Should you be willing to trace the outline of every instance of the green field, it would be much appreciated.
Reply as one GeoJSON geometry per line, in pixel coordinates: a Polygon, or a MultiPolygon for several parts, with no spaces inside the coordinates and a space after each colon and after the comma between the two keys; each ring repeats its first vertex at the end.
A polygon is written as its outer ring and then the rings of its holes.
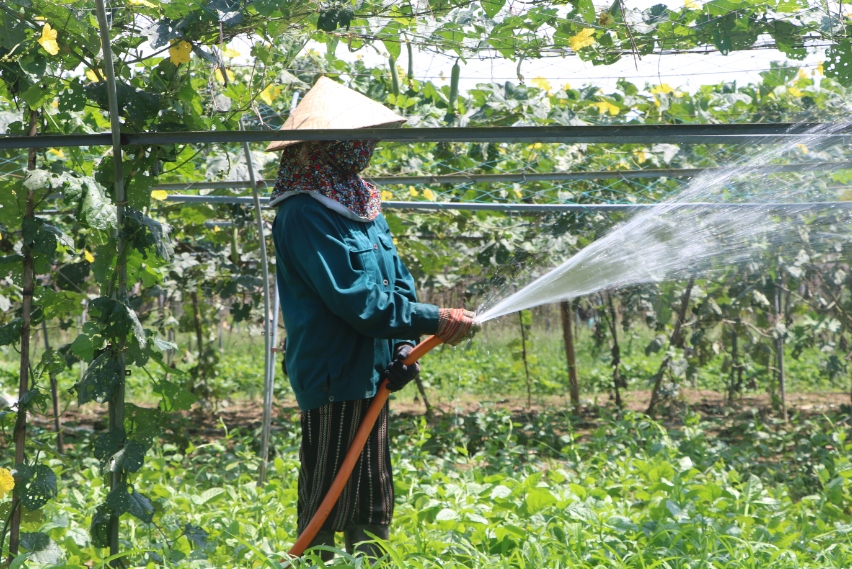
{"type": "MultiPolygon", "coordinates": [[[[533,327],[528,356],[536,356],[532,410],[526,410],[525,375],[512,356],[513,326],[498,323],[470,345],[436,351],[424,360],[424,380],[436,414],[427,419],[411,385],[392,402],[392,443],[397,507],[384,567],[843,568],[852,565],[852,469],[849,418],[838,405],[793,414],[789,424],[780,423],[766,404],[719,405],[702,414],[700,405],[678,404],[657,422],[637,413],[594,404],[606,400],[607,358],[594,353],[589,332],[579,332],[578,359],[584,406],[579,414],[568,413],[561,337],[543,324],[533,327]]],[[[163,441],[153,447],[133,484],[154,501],[154,523],[147,525],[132,517],[123,522],[127,565],[154,567],[277,567],[295,537],[298,454],[298,415],[282,376],[273,428],[272,465],[267,484],[257,487],[259,415],[257,354],[262,345],[256,340],[226,347],[217,379],[236,395],[170,418],[163,441]]],[[[46,533],[59,549],[42,549],[28,562],[50,561],[49,566],[88,567],[103,564],[103,550],[92,547],[87,530],[96,505],[108,497],[99,461],[90,456],[105,421],[70,404],[65,418],[67,457],[56,457],[46,416],[32,434],[34,448],[59,477],[59,495],[40,510],[24,516],[24,531],[46,533]]],[[[625,352],[625,365],[636,371],[628,386],[641,391],[657,362],[637,350],[625,352]]],[[[808,353],[789,370],[791,380],[808,374],[808,353]]],[[[333,566],[358,567],[364,564],[340,551],[333,566]]],[[[714,387],[713,366],[699,376],[697,388],[714,387]]],[[[128,391],[137,401],[143,397],[131,380],[128,391]]],[[[24,534],[23,548],[40,548],[24,534]]],[[[308,554],[304,567],[321,563],[308,554]]],[[[640,391],[628,391],[627,400],[639,397],[640,391]]],[[[810,391],[821,390],[819,382],[811,382],[810,391]]],[[[72,377],[59,377],[64,389],[72,377]]]]}

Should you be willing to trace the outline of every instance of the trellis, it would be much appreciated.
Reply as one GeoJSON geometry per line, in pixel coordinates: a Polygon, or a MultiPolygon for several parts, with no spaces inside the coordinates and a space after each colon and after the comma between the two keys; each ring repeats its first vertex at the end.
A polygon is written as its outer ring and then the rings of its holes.
{"type": "MultiPolygon", "coordinates": [[[[166,198],[170,202],[253,205],[260,236],[263,232],[261,209],[268,200],[259,197],[259,190],[269,184],[256,178],[249,148],[250,143],[298,140],[354,140],[367,138],[407,143],[422,142],[612,144],[676,143],[685,144],[773,144],[818,139],[829,144],[847,144],[852,142],[852,125],[786,124],[764,124],[553,126],[450,128],[430,128],[286,131],[149,132],[131,133],[121,132],[107,21],[103,1],[96,0],[107,86],[111,132],[96,134],[47,135],[31,137],[0,136],[0,149],[18,149],[111,146],[115,157],[116,209],[120,227],[126,201],[122,171],[122,152],[124,147],[172,144],[243,144],[250,180],[185,184],[162,184],[152,188],[162,190],[250,188],[253,196],[182,195],[172,194],[166,198]]],[[[714,171],[710,168],[684,168],[623,171],[486,174],[431,176],[389,176],[372,178],[376,184],[460,184],[613,179],[655,179],[672,177],[687,178],[714,171]]],[[[429,211],[454,210],[477,210],[525,213],[577,211],[635,211],[652,207],[658,204],[595,204],[563,203],[557,204],[395,201],[386,200],[384,208],[429,211]]],[[[270,431],[273,381],[272,330],[277,331],[278,309],[270,316],[271,303],[267,254],[263,241],[260,252],[264,275],[265,337],[264,393],[259,483],[265,480],[270,431]]],[[[752,204],[748,203],[687,203],[676,207],[774,207],[787,209],[820,208],[851,208],[852,202],[817,202],[807,203],[752,204]]],[[[805,167],[823,170],[852,168],[852,162],[815,162],[762,167],[754,172],[795,172],[805,167]]],[[[123,393],[119,392],[109,404],[110,428],[123,424],[123,393]]],[[[119,285],[116,294],[123,303],[126,299],[126,277],[119,252],[119,285]]],[[[118,519],[111,527],[111,555],[118,553],[118,519]]],[[[119,250],[124,246],[119,234],[117,238],[119,250]]]]}

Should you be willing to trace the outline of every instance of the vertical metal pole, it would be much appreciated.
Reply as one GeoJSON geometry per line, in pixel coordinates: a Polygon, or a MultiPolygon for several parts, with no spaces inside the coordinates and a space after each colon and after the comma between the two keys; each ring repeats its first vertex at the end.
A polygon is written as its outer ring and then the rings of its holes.
{"type": "MultiPolygon", "coordinates": [[[[126,254],[120,230],[123,224],[126,201],[125,190],[123,180],[122,153],[120,137],[120,124],[116,88],[116,83],[106,11],[103,0],[95,0],[96,8],[103,54],[111,129],[113,151],[117,226],[115,233],[117,248],[116,272],[118,277],[118,285],[112,292],[112,296],[120,302],[126,302],[126,254]]],[[[110,433],[124,427],[124,406],[125,388],[124,384],[125,364],[123,344],[119,348],[120,374],[122,378],[109,402],[109,417],[108,426],[110,433]]],[[[118,554],[119,540],[119,516],[113,516],[110,522],[109,547],[111,556],[118,554]]],[[[122,481],[122,473],[117,469],[110,474],[110,488],[116,488],[122,481]]]]}
{"type": "MultiPolygon", "coordinates": [[[[267,470],[274,384],[275,353],[272,349],[278,345],[278,316],[280,309],[277,278],[274,282],[274,290],[275,308],[270,320],[269,285],[269,277],[268,260],[262,222],[260,200],[248,143],[244,143],[244,148],[252,190],[260,238],[260,247],[264,279],[265,327],[265,367],[263,401],[260,459],[261,459],[258,478],[258,485],[265,483],[267,470]]],[[[291,112],[297,105],[299,98],[298,90],[293,96],[291,103],[291,112]]]]}
{"type": "Polygon", "coordinates": [[[249,144],[245,141],[243,145],[250,182],[252,187],[261,257],[263,281],[265,353],[264,364],[264,383],[260,461],[258,485],[264,484],[266,477],[269,443],[269,435],[271,419],[272,393],[273,389],[271,369],[272,365],[272,335],[270,313],[269,273],[267,252],[259,194],[249,144]]]}
{"type": "MultiPolygon", "coordinates": [[[[273,295],[273,301],[274,305],[272,326],[273,330],[273,348],[277,350],[279,343],[279,324],[280,302],[278,283],[277,278],[274,278],[273,295]]],[[[273,364],[272,371],[273,380],[274,378],[274,371],[275,367],[273,364]]],[[[272,361],[274,365],[274,351],[272,361]]]]}

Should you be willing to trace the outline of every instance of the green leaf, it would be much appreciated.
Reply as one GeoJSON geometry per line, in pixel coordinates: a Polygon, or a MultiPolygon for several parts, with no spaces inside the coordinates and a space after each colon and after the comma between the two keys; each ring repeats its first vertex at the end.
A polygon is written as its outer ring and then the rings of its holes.
{"type": "Polygon", "coordinates": [[[95,351],[100,350],[104,345],[106,341],[102,335],[100,329],[96,323],[88,322],[84,324],[82,332],[75,339],[70,347],[71,352],[83,361],[90,362],[94,357],[95,351]]]}
{"type": "Polygon", "coordinates": [[[134,248],[145,256],[151,247],[160,258],[169,262],[173,256],[173,251],[168,233],[168,229],[159,222],[145,215],[141,211],[128,207],[125,212],[122,230],[122,235],[130,247],[134,248]]]}
{"type": "Polygon", "coordinates": [[[20,409],[29,409],[35,406],[38,407],[44,406],[49,400],[47,393],[43,392],[37,387],[33,387],[23,394],[18,401],[17,406],[20,409]]]}
{"type": "Polygon", "coordinates": [[[130,506],[129,513],[145,523],[151,523],[153,520],[154,508],[150,499],[146,496],[140,493],[134,489],[130,496],[130,506]]]}
{"type": "Polygon", "coordinates": [[[10,10],[0,10],[0,46],[10,51],[19,44],[25,41],[26,37],[27,24],[24,20],[16,17],[16,11],[10,10]]]}
{"type": "Polygon", "coordinates": [[[147,338],[143,328],[134,311],[124,304],[111,298],[102,296],[89,301],[90,313],[101,328],[102,332],[111,343],[119,344],[132,334],[143,348],[146,344],[147,338]]]}
{"type": "Polygon", "coordinates": [[[98,505],[93,515],[89,530],[93,546],[103,548],[109,546],[109,535],[111,515],[111,509],[106,503],[98,505]]]}
{"type": "Polygon", "coordinates": [[[163,415],[159,409],[153,408],[141,407],[128,403],[125,409],[125,428],[128,434],[133,440],[138,442],[143,445],[146,449],[151,447],[158,437],[161,429],[160,425],[163,415]]]}
{"type": "Polygon", "coordinates": [[[556,499],[551,492],[544,488],[536,487],[528,490],[525,497],[525,503],[527,510],[530,514],[534,514],[540,512],[548,506],[556,502],[556,499]]]}
{"type": "Polygon", "coordinates": [[[387,38],[382,40],[383,43],[388,52],[395,60],[399,58],[401,54],[401,43],[402,39],[400,35],[401,25],[397,20],[393,19],[380,31],[380,37],[387,38]]]}
{"type": "Polygon", "coordinates": [[[114,516],[118,517],[131,510],[131,499],[126,482],[121,482],[107,494],[106,503],[114,516]]]}
{"type": "Polygon", "coordinates": [[[53,98],[53,92],[49,89],[45,89],[43,85],[37,84],[31,86],[22,93],[20,94],[20,98],[25,101],[30,108],[36,109],[40,107],[49,100],[53,98]]]}
{"type": "Polygon", "coordinates": [[[54,231],[50,230],[43,220],[39,218],[25,218],[22,223],[22,235],[26,243],[31,246],[35,255],[43,255],[52,258],[56,251],[58,241],[57,236],[58,230],[54,231]]]}
{"type": "Polygon", "coordinates": [[[23,505],[29,510],[37,510],[57,495],[57,477],[51,468],[41,464],[32,466],[20,463],[14,469],[15,486],[13,491],[23,505]]]}
{"type": "Polygon", "coordinates": [[[196,396],[182,389],[174,383],[163,381],[155,387],[154,392],[163,396],[166,411],[189,410],[197,400],[196,396]]]}
{"type": "Polygon", "coordinates": [[[47,534],[40,532],[23,532],[20,536],[20,544],[23,548],[31,553],[28,559],[36,563],[51,565],[58,564],[65,554],[54,541],[47,534]]]}
{"type": "Polygon", "coordinates": [[[23,321],[21,318],[15,318],[10,322],[0,327],[0,346],[10,345],[19,342],[20,338],[23,321]]]}
{"type": "Polygon", "coordinates": [[[49,375],[55,375],[64,371],[66,367],[65,358],[57,351],[53,349],[49,349],[42,353],[41,360],[36,369],[36,375],[41,376],[45,373],[49,375]]]}
{"type": "Polygon", "coordinates": [[[486,15],[490,18],[494,18],[504,6],[506,0],[480,0],[480,3],[486,15]]]}
{"type": "Polygon", "coordinates": [[[183,529],[183,533],[192,544],[198,549],[205,549],[207,546],[207,539],[209,535],[203,528],[187,523],[183,529]]]}
{"type": "Polygon", "coordinates": [[[85,288],[85,282],[91,273],[91,264],[85,260],[80,262],[66,264],[58,267],[55,273],[54,282],[61,290],[82,292],[85,288]]]}
{"type": "Polygon", "coordinates": [[[852,85],[852,40],[846,39],[830,47],[826,52],[826,63],[824,66],[825,76],[835,79],[842,84],[846,86],[852,85]]]}
{"type": "Polygon", "coordinates": [[[93,400],[103,402],[112,396],[115,390],[124,380],[123,368],[120,361],[108,350],[96,358],[90,365],[84,374],[83,378],[74,386],[78,397],[78,404],[82,405],[93,400]]]}
{"type": "Polygon", "coordinates": [[[124,429],[116,429],[99,435],[95,439],[93,445],[93,455],[100,461],[102,466],[106,465],[108,460],[121,451],[125,443],[126,437],[124,429]]]}
{"type": "Polygon", "coordinates": [[[103,189],[92,179],[88,184],[82,201],[80,204],[80,217],[83,222],[94,229],[105,230],[116,227],[117,223],[116,211],[114,206],[109,200],[103,189]]]}
{"type": "Polygon", "coordinates": [[[147,450],[145,446],[138,442],[133,440],[129,440],[122,449],[115,453],[111,458],[111,466],[110,471],[138,472],[144,463],[145,454],[147,450]]]}

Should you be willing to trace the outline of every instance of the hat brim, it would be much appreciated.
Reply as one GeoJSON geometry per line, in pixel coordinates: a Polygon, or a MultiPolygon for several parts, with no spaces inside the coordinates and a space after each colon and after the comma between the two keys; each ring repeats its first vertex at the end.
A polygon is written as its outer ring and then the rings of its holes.
{"type": "MultiPolygon", "coordinates": [[[[276,141],[269,144],[265,150],[268,152],[272,152],[282,150],[287,147],[305,142],[304,140],[289,140],[285,141],[276,141]]],[[[400,120],[391,122],[360,127],[353,130],[358,130],[366,128],[393,128],[401,126],[407,119],[402,119],[400,120]]],[[[311,129],[301,129],[304,130],[313,130],[311,129]]]]}

